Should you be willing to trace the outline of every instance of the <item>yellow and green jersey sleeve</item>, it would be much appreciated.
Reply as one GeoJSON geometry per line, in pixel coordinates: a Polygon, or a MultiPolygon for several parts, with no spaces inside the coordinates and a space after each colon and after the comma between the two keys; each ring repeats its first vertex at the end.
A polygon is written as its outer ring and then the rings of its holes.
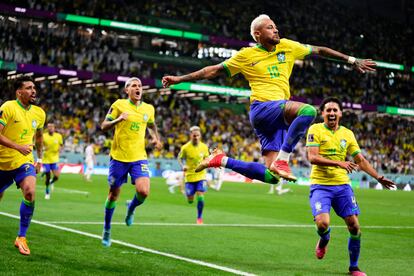
{"type": "MultiPolygon", "coordinates": [[[[46,116],[45,112],[40,107],[32,105],[26,110],[18,101],[14,100],[5,102],[0,108],[0,124],[4,126],[2,134],[10,140],[20,145],[29,145],[35,143],[34,139],[36,132],[44,127],[46,116]]],[[[13,170],[26,163],[34,163],[33,153],[26,156],[17,151],[17,150],[0,145],[0,170],[13,170]]]]}
{"type": "Polygon", "coordinates": [[[223,62],[222,65],[229,76],[233,76],[241,72],[248,81],[252,91],[250,99],[251,103],[256,100],[262,102],[280,100],[286,100],[290,98],[290,91],[289,80],[295,60],[301,59],[310,54],[312,50],[311,46],[302,44],[288,39],[281,39],[274,51],[270,52],[260,45],[255,46],[242,49],[229,59],[223,62]]]}
{"type": "MultiPolygon", "coordinates": [[[[339,161],[345,161],[347,154],[354,156],[361,151],[352,131],[342,126],[341,126],[335,132],[326,127],[324,123],[318,123],[320,124],[315,124],[310,127],[307,134],[306,147],[319,147],[319,154],[327,159],[339,161]]],[[[346,170],[338,167],[326,166],[312,165],[311,176],[310,174],[311,184],[331,185],[346,184],[350,182],[350,180],[346,170]]]]}
{"type": "Polygon", "coordinates": [[[43,156],[42,160],[44,164],[51,164],[59,162],[59,157],[60,149],[63,144],[63,139],[61,134],[55,132],[51,135],[47,132],[43,134],[43,141],[44,149],[43,156]]]}
{"type": "Polygon", "coordinates": [[[155,111],[153,106],[143,102],[138,106],[134,104],[128,99],[122,99],[113,103],[106,117],[107,120],[114,120],[120,116],[124,112],[128,113],[128,118],[120,122],[115,125],[115,131],[113,141],[110,152],[111,157],[118,161],[127,162],[132,162],[140,160],[146,160],[147,156],[145,148],[145,136],[147,125],[155,122],[155,111]]]}
{"type": "Polygon", "coordinates": [[[185,182],[195,182],[206,179],[206,170],[196,173],[195,169],[201,161],[205,158],[209,156],[209,153],[207,145],[201,142],[196,146],[193,145],[191,141],[182,146],[178,158],[180,159],[184,159],[187,167],[187,170],[185,174],[185,182]]]}

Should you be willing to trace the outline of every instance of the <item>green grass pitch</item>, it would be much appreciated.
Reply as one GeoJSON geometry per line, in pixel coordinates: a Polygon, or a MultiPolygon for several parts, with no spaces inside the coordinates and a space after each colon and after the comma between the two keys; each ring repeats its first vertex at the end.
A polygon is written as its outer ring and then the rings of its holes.
{"type": "MultiPolygon", "coordinates": [[[[109,248],[104,248],[97,237],[101,236],[105,200],[108,190],[105,176],[94,176],[94,182],[86,183],[77,175],[63,175],[55,185],[55,189],[50,200],[45,201],[43,180],[38,179],[35,214],[27,235],[32,255],[23,257],[13,245],[18,228],[18,220],[8,215],[18,216],[22,193],[13,186],[6,191],[0,205],[0,275],[223,275],[232,273],[202,264],[206,263],[248,274],[265,275],[346,275],[348,266],[347,238],[348,233],[342,220],[332,213],[332,237],[325,260],[317,260],[313,254],[317,238],[308,201],[308,187],[291,186],[292,192],[280,196],[267,194],[268,185],[259,184],[224,183],[221,192],[209,190],[205,197],[204,226],[196,226],[196,204],[189,205],[181,193],[169,194],[163,178],[151,178],[151,193],[145,204],[137,208],[134,226],[128,227],[123,224],[126,208],[125,202],[133,197],[134,187],[125,183],[113,218],[112,237],[116,242],[109,248]],[[150,249],[201,262],[200,264],[149,252],[145,249],[150,249]],[[81,232],[75,233],[64,230],[76,230],[81,232]],[[52,228],[53,224],[61,228],[52,228]],[[45,225],[36,222],[50,223],[45,225]]],[[[362,247],[359,265],[368,275],[414,275],[414,193],[398,191],[355,190],[361,210],[362,247]]]]}

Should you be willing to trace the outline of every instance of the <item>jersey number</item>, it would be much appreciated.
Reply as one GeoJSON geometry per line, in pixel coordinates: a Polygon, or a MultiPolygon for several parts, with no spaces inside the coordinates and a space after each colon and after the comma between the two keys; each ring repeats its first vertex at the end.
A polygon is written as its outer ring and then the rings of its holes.
{"type": "Polygon", "coordinates": [[[267,69],[269,73],[271,78],[278,78],[280,75],[280,73],[277,66],[275,65],[271,66],[268,66],[267,69]]]}
{"type": "Polygon", "coordinates": [[[136,122],[132,122],[131,125],[130,130],[135,131],[139,131],[140,127],[140,123],[136,122]]]}
{"type": "Polygon", "coordinates": [[[27,129],[23,129],[23,131],[20,137],[22,140],[26,134],[27,136],[28,130],[27,129]]]}

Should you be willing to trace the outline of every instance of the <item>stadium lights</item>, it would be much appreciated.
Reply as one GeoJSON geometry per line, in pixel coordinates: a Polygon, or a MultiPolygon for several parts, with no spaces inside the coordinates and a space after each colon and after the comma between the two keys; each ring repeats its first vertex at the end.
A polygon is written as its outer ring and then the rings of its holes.
{"type": "Polygon", "coordinates": [[[58,77],[58,75],[50,75],[52,76],[48,76],[48,80],[51,80],[59,78],[58,77]]]}
{"type": "Polygon", "coordinates": [[[414,66],[411,67],[411,72],[413,72],[414,74],[414,66]]]}
{"type": "MultiPolygon", "coordinates": [[[[7,75],[12,75],[17,73],[17,71],[11,71],[7,72],[7,75]]],[[[0,65],[1,63],[3,61],[0,61],[0,65]]],[[[1,64],[0,66],[1,68],[1,64]]]]}
{"type": "Polygon", "coordinates": [[[34,79],[35,82],[39,82],[44,80],[47,78],[45,77],[39,77],[34,79]]]}
{"type": "Polygon", "coordinates": [[[78,80],[78,78],[76,77],[72,78],[69,78],[68,81],[70,82],[78,80]]]}
{"type": "Polygon", "coordinates": [[[374,61],[377,65],[377,67],[391,69],[397,70],[404,71],[405,68],[404,65],[400,64],[391,63],[380,61],[378,61],[374,60],[374,61]]]}

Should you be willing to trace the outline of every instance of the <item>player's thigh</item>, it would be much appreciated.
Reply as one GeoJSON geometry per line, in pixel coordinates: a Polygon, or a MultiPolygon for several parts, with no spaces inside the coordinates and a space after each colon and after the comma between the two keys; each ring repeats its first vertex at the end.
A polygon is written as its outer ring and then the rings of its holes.
{"type": "Polygon", "coordinates": [[[287,124],[290,125],[292,122],[297,116],[298,112],[303,105],[305,105],[305,104],[301,102],[291,101],[287,101],[285,105],[283,115],[284,113],[284,118],[287,124]]]}
{"type": "Polygon", "coordinates": [[[186,182],[185,185],[185,192],[187,197],[189,198],[193,198],[196,192],[196,183],[194,182],[186,182]]]}
{"type": "Polygon", "coordinates": [[[360,210],[356,200],[356,198],[350,185],[346,184],[342,185],[338,185],[335,187],[337,190],[334,198],[332,202],[332,206],[336,213],[336,214],[342,218],[344,218],[355,215],[359,215],[360,214],[360,210]]]}
{"type": "Polygon", "coordinates": [[[4,171],[0,170],[0,180],[1,178],[0,185],[0,193],[3,194],[5,190],[11,186],[14,182],[13,175],[13,171],[4,171]]]}
{"type": "Polygon", "coordinates": [[[204,194],[207,190],[207,180],[202,180],[195,182],[195,188],[197,195],[202,193],[204,194]]]}
{"type": "Polygon", "coordinates": [[[51,164],[42,164],[44,174],[45,173],[50,173],[51,169],[51,164]]]}
{"type": "Polygon", "coordinates": [[[58,177],[60,174],[60,172],[59,167],[57,163],[53,163],[55,164],[51,164],[54,166],[51,166],[52,172],[54,176],[58,177]]]}
{"type": "Polygon", "coordinates": [[[111,159],[109,165],[108,183],[111,188],[120,187],[122,186],[122,184],[126,183],[128,179],[128,173],[130,166],[130,164],[125,162],[118,161],[113,159],[111,159]]]}
{"type": "Polygon", "coordinates": [[[268,169],[272,163],[276,160],[279,152],[277,151],[273,151],[267,150],[262,153],[264,159],[265,165],[268,169]]]}
{"type": "Polygon", "coordinates": [[[310,188],[310,193],[309,200],[312,213],[315,219],[320,214],[325,213],[329,214],[330,212],[332,201],[334,194],[331,187],[327,185],[321,185],[313,184],[310,188]]]}

